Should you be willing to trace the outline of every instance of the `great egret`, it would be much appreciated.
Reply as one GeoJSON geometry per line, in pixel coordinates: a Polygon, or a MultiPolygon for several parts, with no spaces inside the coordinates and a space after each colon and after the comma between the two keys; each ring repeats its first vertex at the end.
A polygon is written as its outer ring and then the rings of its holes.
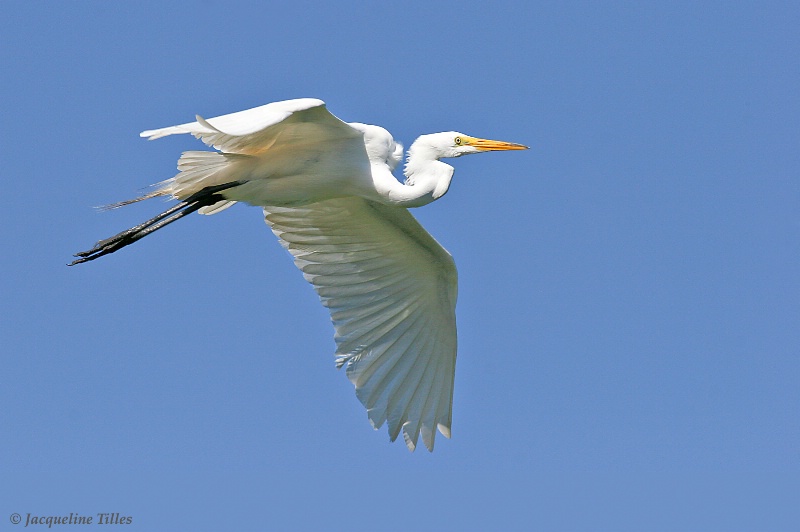
{"type": "Polygon", "coordinates": [[[433,451],[436,429],[450,438],[456,343],[455,309],[458,277],[452,256],[416,221],[406,208],[423,206],[446,194],[455,169],[439,159],[489,151],[528,149],[523,145],[472,137],[458,132],[445,132],[420,136],[409,148],[403,185],[391,174],[402,157],[402,148],[385,129],[378,126],[344,122],[331,114],[321,100],[296,98],[206,120],[198,116],[195,122],[140,133],[151,140],[174,134],[190,133],[218,151],[187,151],[180,156],[177,176],[158,184],[154,192],[110,206],[115,207],[154,197],[170,196],[181,201],[176,206],[143,223],[96,244],[92,249],[76,254],[75,264],[89,261],[118,250],[194,211],[212,215],[239,201],[262,207],[266,221],[330,312],[335,331],[337,368],[344,366],[375,430],[386,421],[392,442],[402,430],[408,449],[415,450],[420,433],[426,448],[433,451]]]}

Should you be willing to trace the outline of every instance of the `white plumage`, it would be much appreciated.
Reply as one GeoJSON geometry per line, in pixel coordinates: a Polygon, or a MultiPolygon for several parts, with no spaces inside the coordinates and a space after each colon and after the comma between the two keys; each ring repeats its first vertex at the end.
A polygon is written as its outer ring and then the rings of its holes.
{"type": "Polygon", "coordinates": [[[357,198],[337,198],[301,207],[265,207],[266,221],[294,257],[296,265],[314,287],[330,313],[336,332],[337,366],[346,365],[346,372],[376,429],[387,420],[391,439],[395,440],[402,427],[407,445],[414,450],[420,431],[427,448],[433,450],[436,426],[449,438],[456,348],[455,306],[457,293],[456,270],[452,258],[414,219],[405,208],[387,206],[357,198]]]}
{"type": "Polygon", "coordinates": [[[409,450],[415,450],[420,434],[426,447],[433,451],[436,431],[450,437],[456,346],[456,320],[457,274],[452,256],[423,229],[406,208],[424,205],[444,195],[450,184],[454,169],[438,159],[485,151],[526,149],[518,144],[480,139],[453,132],[421,136],[410,148],[403,185],[391,173],[402,157],[402,148],[383,127],[355,123],[347,124],[330,114],[321,100],[303,99],[272,103],[246,111],[145,132],[141,136],[155,139],[174,134],[190,133],[218,151],[192,151],[184,153],[178,161],[179,173],[152,193],[118,205],[169,194],[183,203],[147,222],[100,242],[72,263],[85,262],[117,250],[193,211],[212,215],[239,201],[263,207],[266,221],[330,312],[335,330],[337,368],[343,366],[376,429],[387,423],[392,441],[402,432],[409,450]]]}

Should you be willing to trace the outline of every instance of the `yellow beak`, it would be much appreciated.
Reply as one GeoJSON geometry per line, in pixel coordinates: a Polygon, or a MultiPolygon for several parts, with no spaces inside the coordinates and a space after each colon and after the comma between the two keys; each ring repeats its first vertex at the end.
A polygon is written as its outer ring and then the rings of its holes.
{"type": "Polygon", "coordinates": [[[472,146],[481,151],[494,151],[517,150],[525,150],[530,148],[524,145],[501,141],[477,138],[473,137],[464,137],[464,143],[468,145],[472,146]]]}

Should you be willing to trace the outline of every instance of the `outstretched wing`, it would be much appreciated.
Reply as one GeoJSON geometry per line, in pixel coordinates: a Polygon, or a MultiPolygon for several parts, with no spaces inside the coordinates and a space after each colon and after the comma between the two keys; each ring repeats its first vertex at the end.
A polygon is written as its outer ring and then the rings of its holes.
{"type": "Polygon", "coordinates": [[[361,133],[336,117],[328,111],[323,100],[304,98],[271,103],[258,107],[205,120],[198,115],[195,122],[153,130],[144,131],[140,135],[151,140],[170,135],[190,133],[211,147],[226,153],[257,155],[267,150],[278,151],[285,145],[290,145],[295,149],[300,145],[328,138],[360,138],[361,133]]]}
{"type": "MultiPolygon", "coordinates": [[[[327,178],[332,174],[351,176],[363,174],[369,167],[362,131],[342,121],[330,113],[322,100],[306,98],[271,103],[255,108],[205,120],[199,117],[196,122],[141,132],[141,136],[155,139],[170,135],[190,133],[218,151],[188,151],[183,153],[178,162],[179,173],[175,177],[159,183],[156,191],[133,201],[157,196],[170,195],[182,200],[207,187],[219,186],[237,181],[243,183],[265,178],[304,175],[313,177],[321,174],[320,169],[324,169],[327,178]]],[[[224,200],[198,210],[202,214],[215,214],[243,198],[257,204],[263,202],[263,183],[249,183],[235,191],[240,196],[232,200],[227,192],[224,200]]],[[[270,198],[278,203],[295,203],[304,198],[305,190],[297,189],[295,194],[284,186],[281,190],[284,196],[270,198]]]]}
{"type": "Polygon", "coordinates": [[[433,239],[405,208],[386,206],[356,197],[328,200],[300,207],[265,207],[265,219],[330,312],[335,329],[337,367],[346,366],[347,376],[355,386],[357,396],[367,409],[370,422],[378,429],[387,421],[391,440],[395,440],[402,428],[407,446],[414,451],[420,432],[426,447],[432,451],[437,427],[446,437],[450,436],[452,402],[456,347],[455,307],[457,294],[457,276],[453,259],[447,251],[433,239]]]}

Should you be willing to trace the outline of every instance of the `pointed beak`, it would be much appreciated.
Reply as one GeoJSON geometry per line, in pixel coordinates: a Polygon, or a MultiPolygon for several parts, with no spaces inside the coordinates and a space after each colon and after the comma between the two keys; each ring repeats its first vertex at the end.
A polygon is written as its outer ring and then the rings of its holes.
{"type": "Polygon", "coordinates": [[[518,150],[525,150],[530,148],[524,145],[501,141],[469,137],[467,140],[466,144],[474,147],[480,151],[495,151],[518,150]]]}

